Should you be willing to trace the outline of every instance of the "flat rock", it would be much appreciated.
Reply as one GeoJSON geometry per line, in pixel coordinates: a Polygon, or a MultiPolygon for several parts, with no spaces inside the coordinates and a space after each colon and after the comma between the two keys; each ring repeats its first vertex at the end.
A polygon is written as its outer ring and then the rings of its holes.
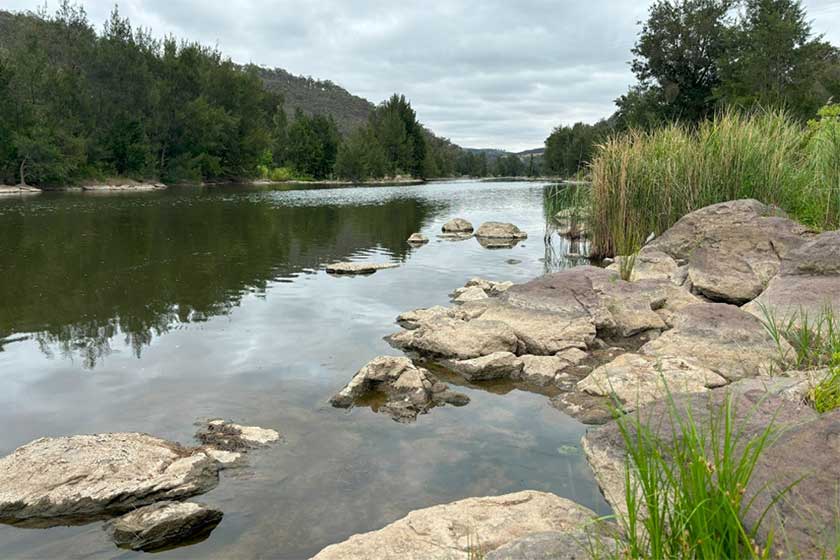
{"type": "Polygon", "coordinates": [[[346,274],[350,275],[355,274],[372,274],[379,270],[396,268],[400,265],[396,263],[376,263],[354,262],[341,262],[327,265],[326,271],[331,274],[346,274]]]}
{"type": "Polygon", "coordinates": [[[460,288],[453,293],[453,302],[458,303],[462,303],[472,301],[477,301],[489,298],[490,297],[485,290],[478,286],[467,286],[469,287],[460,288]]]}
{"type": "Polygon", "coordinates": [[[471,381],[475,381],[508,378],[518,378],[522,371],[523,363],[516,355],[510,352],[496,352],[489,355],[465,360],[443,360],[439,364],[471,381]]]}
{"type": "Polygon", "coordinates": [[[527,239],[527,233],[522,231],[514,224],[498,222],[484,222],[475,232],[475,237],[480,238],[499,239],[518,240],[527,239]]]}
{"type": "Polygon", "coordinates": [[[518,377],[526,383],[538,386],[545,386],[552,385],[563,370],[571,366],[571,363],[557,356],[546,356],[524,355],[520,357],[522,367],[518,377]]]}
{"type": "Polygon", "coordinates": [[[363,558],[375,558],[379,560],[467,560],[474,558],[477,550],[488,553],[514,540],[531,534],[549,531],[578,532],[593,522],[596,516],[594,512],[569,500],[548,493],[533,491],[524,491],[496,497],[472,498],[414,511],[403,518],[377,531],[356,535],[341,543],[329,546],[316,555],[312,560],[355,560],[363,558]]]}
{"type": "Polygon", "coordinates": [[[730,381],[771,373],[774,367],[778,368],[782,356],[792,351],[786,341],[781,341],[781,348],[776,344],[759,319],[734,306],[726,304],[701,303],[686,306],[674,316],[672,329],[665,332],[658,338],[647,343],[640,349],[641,353],[661,358],[676,357],[691,359],[699,365],[707,368],[730,381]]]}
{"type": "Polygon", "coordinates": [[[510,238],[488,237],[476,237],[477,242],[485,249],[511,249],[517,246],[522,240],[521,238],[510,238]]]}
{"type": "Polygon", "coordinates": [[[510,281],[499,282],[485,279],[478,277],[473,277],[465,284],[464,288],[478,287],[485,291],[489,296],[497,296],[506,291],[514,285],[514,283],[510,281]]]}
{"type": "Polygon", "coordinates": [[[518,345],[522,353],[550,356],[571,348],[585,349],[588,343],[595,338],[596,329],[589,315],[584,312],[576,311],[567,315],[556,313],[523,308],[502,303],[496,303],[488,306],[480,316],[481,320],[504,324],[511,329],[519,343],[518,345]]]}
{"type": "Polygon", "coordinates": [[[442,229],[443,233],[471,234],[474,229],[472,224],[464,218],[455,218],[443,224],[442,229]]]}
{"type": "Polygon", "coordinates": [[[18,185],[12,186],[4,185],[0,185],[0,195],[17,195],[34,194],[38,194],[42,192],[42,190],[38,188],[25,185],[18,185]]]}
{"type": "Polygon", "coordinates": [[[413,330],[420,327],[423,323],[431,323],[438,320],[452,318],[450,308],[439,306],[435,306],[430,308],[422,308],[409,311],[403,313],[398,316],[396,322],[402,327],[408,330],[413,330]]]}
{"type": "Polygon", "coordinates": [[[0,520],[7,522],[38,520],[45,525],[79,521],[121,513],[162,500],[182,499],[207,492],[218,484],[218,463],[202,451],[187,449],[175,443],[141,433],[111,433],[38,439],[23,446],[0,460],[0,520]]]}
{"type": "Polygon", "coordinates": [[[608,535],[592,535],[591,527],[589,531],[565,532],[551,531],[527,535],[502,546],[486,555],[483,560],[592,560],[594,551],[597,558],[602,558],[596,553],[604,553],[603,558],[612,558],[610,554],[621,550],[619,543],[616,539],[608,535]]]}
{"type": "Polygon", "coordinates": [[[755,200],[749,199],[716,204],[688,214],[642,250],[665,253],[677,261],[688,261],[688,274],[695,291],[714,301],[742,304],[756,297],[779,271],[782,259],[790,252],[805,243],[810,235],[806,227],[789,219],[777,208],[765,205],[755,200]]]}
{"type": "Polygon", "coordinates": [[[609,363],[597,368],[588,376],[577,384],[577,389],[593,395],[614,398],[620,402],[624,411],[630,411],[671,394],[704,392],[711,388],[726,385],[726,379],[707,368],[703,367],[689,359],[670,357],[659,358],[635,353],[628,353],[619,356],[609,363]]]}
{"type": "Polygon", "coordinates": [[[348,408],[365,398],[377,393],[385,396],[385,402],[374,410],[389,414],[397,422],[413,422],[419,414],[424,414],[435,406],[447,403],[460,406],[469,402],[468,397],[451,391],[427,370],[414,365],[410,359],[404,357],[380,356],[370,361],[358,371],[347,385],[329,401],[337,408],[348,408]]]}
{"type": "Polygon", "coordinates": [[[430,323],[425,323],[416,329],[395,334],[389,338],[390,342],[399,348],[426,356],[436,358],[465,360],[500,352],[516,352],[519,342],[513,328],[502,322],[484,319],[467,321],[449,318],[430,323]]]}
{"type": "MultiPolygon", "coordinates": [[[[730,399],[735,431],[740,430],[744,442],[759,434],[772,422],[777,429],[782,430],[815,420],[817,413],[805,405],[764,391],[759,388],[731,385],[703,393],[675,395],[673,401],[677,416],[685,420],[689,411],[696,426],[708,428],[712,414],[719,415],[725,399],[730,399]]],[[[587,432],[582,441],[584,451],[606,500],[616,512],[626,515],[625,480],[625,466],[626,449],[621,431],[615,420],[606,425],[587,432]]],[[[673,423],[671,407],[668,400],[660,400],[643,407],[617,421],[624,422],[631,438],[635,436],[635,426],[637,421],[648,427],[653,435],[661,441],[664,449],[674,445],[674,434],[680,432],[673,423]]]]}
{"type": "Polygon", "coordinates": [[[420,245],[428,243],[429,239],[424,235],[420,233],[414,233],[407,239],[407,243],[414,245],[420,245]]]}
{"type": "Polygon", "coordinates": [[[183,543],[193,543],[198,539],[205,537],[216,527],[223,517],[223,512],[199,504],[187,502],[165,501],[142,507],[106,524],[106,529],[117,546],[138,551],[153,551],[177,546],[183,543]]]}

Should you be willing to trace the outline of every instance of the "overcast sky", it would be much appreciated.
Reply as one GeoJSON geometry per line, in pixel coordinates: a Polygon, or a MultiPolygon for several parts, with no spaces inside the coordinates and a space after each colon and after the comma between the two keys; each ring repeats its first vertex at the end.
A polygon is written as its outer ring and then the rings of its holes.
{"type": "MultiPolygon", "coordinates": [[[[424,125],[466,147],[495,147],[518,150],[541,146],[553,126],[580,121],[592,122],[613,112],[613,102],[633,80],[627,64],[632,46],[650,2],[638,0],[448,0],[442,1],[322,0],[120,0],[120,9],[134,24],[151,28],[156,36],[169,33],[216,46],[237,62],[251,62],[321,79],[329,79],[376,104],[396,91],[407,95],[424,125]]],[[[840,0],[805,0],[814,30],[840,46],[840,0]]],[[[114,0],[84,1],[91,20],[99,27],[114,5],[114,0]]],[[[3,0],[4,8],[16,10],[32,9],[39,1],[3,0]]]]}

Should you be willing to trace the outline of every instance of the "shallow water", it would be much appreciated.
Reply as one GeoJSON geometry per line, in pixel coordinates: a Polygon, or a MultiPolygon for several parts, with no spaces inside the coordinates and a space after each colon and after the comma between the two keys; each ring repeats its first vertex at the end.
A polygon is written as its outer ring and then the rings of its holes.
{"type": "MultiPolygon", "coordinates": [[[[573,264],[561,257],[570,249],[560,237],[547,235],[543,206],[545,184],[449,182],[416,186],[339,189],[286,189],[227,187],[100,195],[67,193],[0,200],[0,426],[0,456],[39,436],[116,431],[142,431],[190,444],[197,419],[217,417],[278,429],[284,436],[281,444],[249,454],[245,467],[223,471],[218,488],[195,500],[221,508],[226,516],[209,538],[201,543],[158,554],[154,558],[304,558],[355,533],[377,529],[415,509],[467,497],[534,489],[558,493],[605,514],[608,510],[578,448],[583,426],[550,406],[546,396],[503,385],[456,388],[472,397],[469,406],[437,408],[408,426],[365,408],[335,410],[327,402],[367,360],[381,354],[399,355],[381,338],[397,330],[394,317],[407,309],[448,303],[447,294],[471,277],[519,281],[573,264]],[[434,239],[442,224],[459,215],[477,225],[487,220],[512,221],[529,233],[529,239],[513,249],[487,250],[473,240],[454,242],[434,239]],[[394,261],[402,266],[365,277],[332,277],[322,270],[336,260],[394,261]],[[416,230],[433,239],[428,245],[413,250],[403,241],[416,230]]],[[[0,558],[126,558],[141,555],[114,548],[98,523],[77,527],[24,529],[0,525],[0,558]]]]}

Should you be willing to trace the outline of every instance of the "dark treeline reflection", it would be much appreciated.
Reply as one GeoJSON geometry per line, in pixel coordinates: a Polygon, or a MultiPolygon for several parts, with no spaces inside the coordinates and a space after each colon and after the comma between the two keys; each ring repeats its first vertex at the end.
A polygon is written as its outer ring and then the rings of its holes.
{"type": "Polygon", "coordinates": [[[265,290],[268,283],[318,269],[326,263],[377,247],[400,261],[409,249],[404,240],[432,217],[433,205],[418,199],[398,198],[355,205],[331,205],[285,206],[267,193],[226,193],[219,190],[101,197],[44,194],[36,200],[6,201],[0,207],[0,351],[19,334],[32,333],[45,353],[80,357],[89,368],[110,351],[110,341],[121,333],[137,355],[154,338],[180,323],[201,321],[230,311],[246,292],[265,290]]]}

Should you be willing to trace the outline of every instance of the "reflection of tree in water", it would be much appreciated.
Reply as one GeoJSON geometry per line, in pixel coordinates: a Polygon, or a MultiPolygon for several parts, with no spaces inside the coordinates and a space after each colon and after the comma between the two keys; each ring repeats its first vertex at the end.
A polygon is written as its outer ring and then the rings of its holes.
{"type": "Polygon", "coordinates": [[[47,197],[1,208],[0,239],[9,240],[0,246],[0,269],[4,278],[0,286],[0,351],[12,333],[31,333],[46,355],[79,356],[89,368],[111,351],[111,339],[121,334],[137,356],[151,340],[179,324],[198,322],[230,312],[247,292],[265,291],[269,283],[319,269],[326,263],[371,250],[382,250],[397,259],[404,259],[409,249],[404,240],[432,217],[432,205],[417,199],[399,198],[357,205],[283,206],[252,197],[174,191],[158,195],[122,197],[47,197]]]}
{"type": "Polygon", "coordinates": [[[545,273],[550,273],[587,263],[580,257],[569,257],[569,255],[587,256],[589,251],[588,243],[580,233],[583,224],[583,220],[579,213],[582,200],[580,187],[564,185],[547,185],[543,192],[543,208],[545,221],[544,240],[545,253],[543,262],[545,273]],[[557,217],[559,213],[572,210],[571,214],[566,218],[568,222],[561,228],[557,217]],[[564,234],[563,231],[578,232],[573,235],[564,234]]]}

